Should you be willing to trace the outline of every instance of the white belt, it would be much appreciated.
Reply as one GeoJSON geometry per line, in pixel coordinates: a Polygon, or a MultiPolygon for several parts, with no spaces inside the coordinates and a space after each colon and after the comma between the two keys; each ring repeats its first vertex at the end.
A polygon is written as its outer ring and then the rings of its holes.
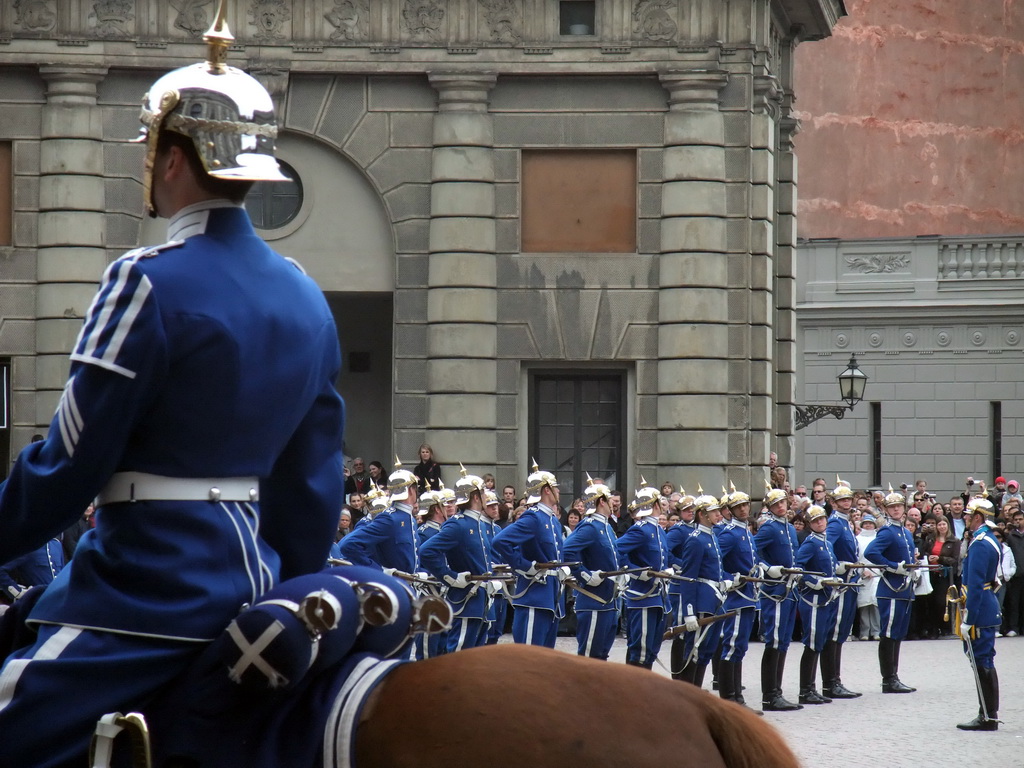
{"type": "Polygon", "coordinates": [[[96,498],[96,507],[112,503],[142,501],[225,501],[256,502],[259,498],[259,483],[257,477],[211,478],[174,478],[139,472],[119,472],[114,475],[96,498]]]}

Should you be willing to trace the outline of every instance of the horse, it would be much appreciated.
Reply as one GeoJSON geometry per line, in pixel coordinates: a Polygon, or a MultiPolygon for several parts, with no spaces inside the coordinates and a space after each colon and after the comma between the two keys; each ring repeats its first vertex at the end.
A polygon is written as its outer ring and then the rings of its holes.
{"type": "Polygon", "coordinates": [[[459,765],[510,766],[536,768],[564,768],[568,765],[620,766],[632,768],[799,768],[798,760],[778,732],[746,708],[695,687],[637,667],[595,660],[535,646],[499,643],[395,667],[368,697],[354,735],[354,768],[448,768],[459,765]],[[445,715],[443,724],[437,718],[417,716],[424,710],[445,715]]]}

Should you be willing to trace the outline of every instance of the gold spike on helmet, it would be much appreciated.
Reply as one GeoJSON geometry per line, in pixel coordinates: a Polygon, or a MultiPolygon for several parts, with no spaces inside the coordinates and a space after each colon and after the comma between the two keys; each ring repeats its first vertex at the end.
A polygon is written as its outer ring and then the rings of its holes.
{"type": "Polygon", "coordinates": [[[832,492],[833,499],[852,498],[853,494],[850,484],[840,479],[838,475],[836,477],[836,486],[832,492]]]}
{"type": "Polygon", "coordinates": [[[278,132],[272,99],[264,87],[254,78],[241,70],[226,64],[227,51],[234,39],[226,22],[226,1],[221,0],[214,23],[204,36],[207,47],[207,61],[174,70],[160,77],[151,87],[143,99],[141,118],[143,125],[138,142],[145,142],[147,146],[143,178],[144,203],[149,214],[156,215],[152,192],[153,173],[158,139],[161,131],[172,131],[191,138],[207,175],[218,179],[242,181],[287,181],[274,156],[275,142],[278,132]]]}
{"type": "Polygon", "coordinates": [[[541,491],[546,485],[554,488],[558,487],[557,479],[553,473],[540,469],[535,459],[532,461],[532,472],[528,477],[526,483],[527,504],[535,504],[539,502],[541,498],[541,491]]]}
{"type": "Polygon", "coordinates": [[[730,482],[730,492],[728,500],[728,505],[730,508],[749,503],[750,499],[749,495],[743,492],[737,490],[732,482],[730,482]]]}
{"type": "Polygon", "coordinates": [[[681,512],[693,507],[695,504],[695,497],[686,493],[684,488],[681,485],[678,492],[682,495],[676,504],[676,510],[681,512]]]}
{"type": "Polygon", "coordinates": [[[785,490],[781,489],[773,488],[766,482],[766,492],[763,503],[764,507],[770,507],[779,502],[787,498],[787,494],[785,490]]]}

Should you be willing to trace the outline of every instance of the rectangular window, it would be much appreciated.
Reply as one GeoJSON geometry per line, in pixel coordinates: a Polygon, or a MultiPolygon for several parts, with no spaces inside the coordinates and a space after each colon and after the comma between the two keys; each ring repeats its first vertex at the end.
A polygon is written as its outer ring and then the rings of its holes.
{"type": "Polygon", "coordinates": [[[596,0],[559,0],[559,34],[563,36],[586,36],[595,34],[596,0]]]}
{"type": "Polygon", "coordinates": [[[522,150],[521,217],[522,251],[528,253],[548,252],[635,253],[637,246],[637,156],[635,150],[522,150]]]}
{"type": "Polygon", "coordinates": [[[882,483],[882,413],[881,402],[870,402],[871,463],[871,486],[880,487],[882,483]]]}
{"type": "Polygon", "coordinates": [[[562,506],[568,508],[573,496],[578,496],[586,485],[587,474],[596,479],[601,479],[614,489],[624,477],[625,392],[626,378],[623,372],[596,372],[572,374],[558,372],[534,374],[531,382],[529,451],[540,467],[556,473],[564,498],[562,506]]]}
{"type": "Polygon", "coordinates": [[[0,246],[8,246],[12,244],[13,200],[12,199],[13,181],[12,158],[12,142],[0,142],[0,246]]]}
{"type": "Polygon", "coordinates": [[[1001,402],[994,401],[990,403],[990,421],[992,477],[997,477],[1002,476],[1002,413],[1001,402]]]}

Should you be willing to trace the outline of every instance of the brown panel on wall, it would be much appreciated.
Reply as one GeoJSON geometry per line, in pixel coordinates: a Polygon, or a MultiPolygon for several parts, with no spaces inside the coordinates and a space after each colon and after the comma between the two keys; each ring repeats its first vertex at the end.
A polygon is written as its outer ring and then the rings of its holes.
{"type": "Polygon", "coordinates": [[[12,202],[12,142],[0,142],[0,246],[11,244],[13,215],[12,202]]]}
{"type": "Polygon", "coordinates": [[[635,150],[523,150],[521,184],[522,208],[522,252],[636,252],[637,206],[637,160],[635,150]]]}

